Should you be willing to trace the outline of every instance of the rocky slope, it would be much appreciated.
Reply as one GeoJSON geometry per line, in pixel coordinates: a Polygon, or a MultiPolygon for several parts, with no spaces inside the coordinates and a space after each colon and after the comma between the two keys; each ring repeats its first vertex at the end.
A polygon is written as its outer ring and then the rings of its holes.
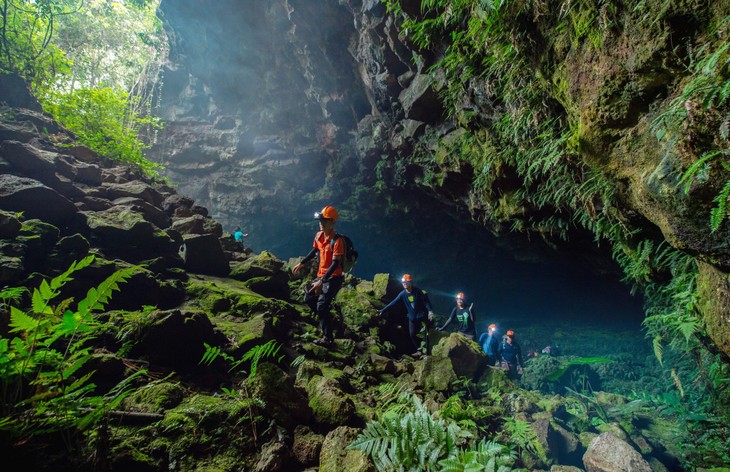
{"type": "MultiPolygon", "coordinates": [[[[66,429],[61,436],[74,440],[67,450],[59,436],[32,430],[0,434],[0,450],[26,470],[267,470],[373,470],[373,463],[359,451],[345,449],[367,423],[399,401],[398,393],[412,392],[425,399],[429,410],[456,420],[469,418],[474,426],[463,426],[480,435],[487,434],[520,447],[519,463],[534,469],[572,470],[555,464],[574,464],[590,470],[612,470],[618,460],[632,470],[677,466],[680,453],[673,446],[677,429],[652,413],[650,406],[626,405],[618,395],[595,396],[596,403],[612,412],[598,423],[572,399],[517,389],[499,370],[487,369],[477,345],[456,334],[436,333],[432,355],[418,360],[403,355],[405,335],[401,319],[378,317],[374,309],[394,295],[385,273],[368,282],[351,278],[337,297],[338,332],[335,346],[327,350],[311,342],[317,335],[316,321],[300,303],[302,280],[293,280],[286,264],[269,253],[254,254],[242,250],[200,206],[166,186],[117,165],[75,144],[73,137],[37,109],[22,89],[3,86],[0,128],[0,228],[1,286],[38,287],[39,279],[55,276],[86,255],[95,255],[94,263],[76,273],[62,295],[78,298],[114,271],[136,265],[131,277],[106,310],[95,315],[99,326],[91,361],[97,393],[113,395],[112,387],[136,371],[132,394],[91,430],[66,429]],[[248,362],[231,371],[224,358],[238,359],[275,341],[282,349],[256,358],[257,370],[248,362]],[[206,343],[226,355],[201,366],[206,343]],[[474,402],[464,411],[462,395],[474,402]],[[514,432],[522,424],[527,432],[514,432]]],[[[538,383],[567,360],[545,356],[530,363],[524,377],[538,383]]],[[[6,305],[2,305],[1,333],[10,337],[6,305]]],[[[44,397],[39,390],[32,401],[15,407],[30,408],[44,397]]],[[[618,374],[597,370],[590,375],[615,378],[618,374]]]]}

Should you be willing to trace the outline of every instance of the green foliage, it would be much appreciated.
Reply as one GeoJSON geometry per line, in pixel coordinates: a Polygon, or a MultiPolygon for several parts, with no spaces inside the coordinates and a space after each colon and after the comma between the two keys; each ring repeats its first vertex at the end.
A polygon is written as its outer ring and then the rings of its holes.
{"type": "MultiPolygon", "coordinates": [[[[687,154],[700,154],[699,158],[690,165],[682,174],[679,183],[688,194],[694,182],[702,183],[708,180],[711,173],[719,173],[727,179],[727,174],[730,170],[730,163],[727,158],[730,153],[730,77],[727,72],[730,65],[730,44],[725,36],[730,23],[730,16],[722,18],[709,32],[713,37],[690,56],[691,62],[686,72],[689,77],[681,91],[652,122],[652,127],[659,141],[665,140],[669,146],[687,154]],[[688,138],[695,144],[686,150],[688,138]]],[[[730,193],[730,180],[725,180],[723,187],[714,199],[716,206],[710,211],[710,232],[716,231],[727,216],[730,193]]]]}
{"type": "Polygon", "coordinates": [[[148,147],[138,137],[140,130],[146,126],[159,127],[158,120],[149,117],[145,118],[130,112],[130,103],[134,103],[137,99],[120,90],[108,88],[98,89],[78,89],[66,94],[54,93],[47,96],[44,104],[48,111],[67,128],[76,134],[77,138],[91,149],[102,155],[136,167],[148,175],[156,175],[159,165],[148,160],[143,155],[143,150],[148,147]]]}
{"type": "Polygon", "coordinates": [[[110,2],[102,0],[47,0],[40,2],[29,0],[18,0],[0,5],[0,70],[14,72],[26,79],[46,110],[65,126],[75,133],[79,141],[100,154],[138,168],[149,176],[156,176],[160,166],[147,160],[142,153],[147,146],[140,137],[143,131],[150,136],[160,127],[159,120],[151,116],[152,96],[165,52],[165,43],[161,25],[155,14],[156,2],[110,2]]]}
{"type": "Polygon", "coordinates": [[[546,452],[538,440],[537,435],[528,422],[514,418],[505,418],[505,422],[503,428],[502,436],[509,442],[516,445],[518,453],[521,457],[528,453],[544,461],[547,460],[546,452]]]}
{"type": "Polygon", "coordinates": [[[398,470],[421,471],[439,470],[438,465],[440,460],[454,457],[459,453],[458,446],[465,438],[465,434],[457,425],[435,417],[426,408],[421,400],[416,395],[409,395],[407,412],[401,414],[390,411],[383,414],[381,419],[369,422],[357,438],[347,448],[351,450],[359,450],[371,457],[378,471],[393,471],[398,470]]]}
{"type": "MultiPolygon", "coordinates": [[[[35,434],[66,430],[73,427],[83,431],[98,423],[110,409],[115,408],[129,392],[130,379],[125,380],[105,396],[93,396],[95,385],[89,381],[93,372],[81,373],[91,357],[91,345],[97,325],[93,318],[93,313],[103,309],[114,292],[119,290],[119,284],[130,278],[137,268],[132,267],[115,272],[97,287],[89,289],[85,297],[77,303],[75,311],[70,309],[73,300],[66,299],[53,306],[52,302],[59,296],[64,285],[70,281],[74,273],[88,267],[95,258],[90,256],[71,265],[69,269],[49,282],[45,279],[31,294],[31,309],[27,311],[11,305],[9,326],[12,337],[0,339],[0,397],[3,428],[15,434],[35,434]]],[[[16,295],[18,290],[9,290],[16,295]]]]}
{"type": "Polygon", "coordinates": [[[515,453],[507,447],[496,442],[483,439],[478,443],[474,449],[461,449],[455,457],[448,458],[438,462],[441,467],[440,472],[505,472],[513,470],[513,466],[515,461],[515,453]]]}
{"type": "Polygon", "coordinates": [[[248,363],[248,370],[240,370],[246,377],[236,388],[222,387],[222,391],[226,397],[237,402],[243,408],[248,412],[239,421],[248,421],[251,430],[254,443],[257,443],[259,435],[257,425],[263,418],[257,413],[266,406],[265,401],[251,391],[250,384],[255,380],[259,363],[262,359],[271,358],[276,358],[279,363],[285,355],[277,356],[282,345],[271,339],[266,343],[252,347],[239,359],[224,352],[220,347],[204,344],[206,350],[201,359],[200,364],[209,366],[219,358],[223,359],[230,367],[229,371],[237,371],[243,363],[248,363]]]}

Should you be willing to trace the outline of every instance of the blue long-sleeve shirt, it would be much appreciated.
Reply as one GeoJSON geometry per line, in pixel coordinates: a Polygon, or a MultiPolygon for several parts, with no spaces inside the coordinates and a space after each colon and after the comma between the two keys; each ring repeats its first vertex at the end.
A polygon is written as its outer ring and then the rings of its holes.
{"type": "Polygon", "coordinates": [[[502,359],[511,364],[516,364],[516,366],[521,367],[523,365],[520,346],[517,342],[513,340],[512,345],[504,340],[503,340],[499,348],[500,354],[502,359]]]}
{"type": "Polygon", "coordinates": [[[499,342],[497,338],[494,334],[489,334],[485,332],[480,335],[479,342],[485,354],[491,359],[496,359],[498,355],[499,342]]]}
{"type": "Polygon", "coordinates": [[[413,287],[411,292],[404,290],[402,291],[387,305],[383,309],[379,310],[381,314],[394,306],[399,302],[402,302],[405,306],[407,310],[407,315],[409,320],[421,320],[427,318],[428,314],[432,309],[430,301],[428,297],[427,292],[423,291],[416,287],[413,287]]]}

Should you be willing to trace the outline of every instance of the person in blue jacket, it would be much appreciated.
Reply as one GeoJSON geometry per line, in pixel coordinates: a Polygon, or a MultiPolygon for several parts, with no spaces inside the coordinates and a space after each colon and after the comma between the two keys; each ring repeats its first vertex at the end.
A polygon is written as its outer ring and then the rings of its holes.
{"type": "Polygon", "coordinates": [[[496,324],[490,324],[487,331],[481,334],[478,342],[482,348],[488,359],[487,361],[487,365],[494,366],[498,360],[499,352],[498,330],[496,324]]]}
{"type": "Polygon", "coordinates": [[[520,345],[515,338],[515,334],[513,330],[508,330],[503,338],[499,348],[499,354],[508,371],[508,375],[510,379],[517,379],[523,372],[523,364],[520,345]]]}
{"type": "Polygon", "coordinates": [[[398,303],[403,303],[407,311],[409,334],[414,347],[414,352],[412,355],[417,357],[422,354],[426,355],[430,352],[429,337],[429,328],[434,316],[430,301],[426,292],[413,285],[413,277],[409,274],[404,274],[401,280],[404,290],[397,295],[388,305],[377,311],[381,314],[394,306],[398,303]],[[419,340],[419,333],[423,331],[423,341],[419,340]]]}

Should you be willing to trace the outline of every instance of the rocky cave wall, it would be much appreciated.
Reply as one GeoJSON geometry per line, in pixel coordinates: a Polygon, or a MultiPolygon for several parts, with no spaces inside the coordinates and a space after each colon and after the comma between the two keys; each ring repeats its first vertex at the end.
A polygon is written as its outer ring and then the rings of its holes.
{"type": "MultiPolygon", "coordinates": [[[[241,222],[267,235],[260,217],[305,215],[321,201],[338,201],[350,219],[386,214],[392,209],[428,212],[449,208],[462,218],[469,217],[501,232],[506,225],[494,222],[499,203],[487,201],[473,189],[474,170],[468,163],[445,160],[441,165],[419,162],[413,155],[416,148],[443,153],[442,143],[456,141],[463,130],[444,116],[444,108],[435,89],[443,78],[426,71],[439,52],[423,53],[419,61],[399,32],[398,21],[377,1],[348,0],[315,2],[280,0],[242,7],[233,1],[162,1],[160,12],[172,39],[172,52],[161,95],[161,111],[167,124],[153,152],[168,169],[169,178],[226,224],[241,222]],[[437,180],[423,178],[427,172],[440,174],[437,180]]],[[[581,158],[614,182],[627,223],[699,258],[703,314],[710,336],[725,353],[730,353],[729,308],[715,301],[728,296],[729,236],[727,224],[711,234],[706,219],[722,176],[684,194],[677,187],[678,171],[688,156],[676,148],[658,143],[649,124],[682,85],[682,71],[673,55],[677,41],[700,45],[707,28],[702,22],[723,14],[718,8],[701,1],[679,7],[658,35],[647,29],[615,31],[614,49],[568,48],[561,56],[543,59],[564,61],[560,78],[566,85],[560,101],[569,119],[580,124],[581,158]]],[[[401,2],[404,11],[417,15],[420,2],[401,2]]],[[[476,111],[488,117],[498,112],[475,103],[476,111]]],[[[279,236],[279,244],[302,244],[279,236]]]]}

